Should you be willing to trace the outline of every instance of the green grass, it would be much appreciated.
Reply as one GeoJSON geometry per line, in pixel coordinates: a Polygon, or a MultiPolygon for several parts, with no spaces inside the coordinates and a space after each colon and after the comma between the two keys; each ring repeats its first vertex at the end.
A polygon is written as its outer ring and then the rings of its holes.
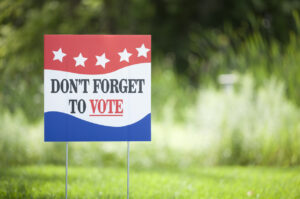
{"type": "MultiPolygon", "coordinates": [[[[279,168],[257,167],[221,167],[203,168],[190,168],[177,170],[173,169],[153,169],[149,170],[137,169],[131,169],[131,198],[139,199],[148,198],[198,198],[213,199],[218,198],[222,199],[249,198],[283,199],[292,198],[300,198],[300,168],[279,168]]],[[[26,167],[21,167],[1,168],[0,175],[0,197],[8,199],[13,198],[64,198],[65,168],[62,166],[28,166],[26,167]]],[[[74,167],[69,167],[69,198],[126,198],[126,168],[74,167]]]]}

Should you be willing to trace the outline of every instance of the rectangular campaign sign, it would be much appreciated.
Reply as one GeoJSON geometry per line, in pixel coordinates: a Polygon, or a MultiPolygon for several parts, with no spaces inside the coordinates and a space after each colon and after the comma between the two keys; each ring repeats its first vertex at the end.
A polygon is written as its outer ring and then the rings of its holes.
{"type": "Polygon", "coordinates": [[[151,35],[44,35],[44,42],[44,141],[151,141],[151,35]]]}

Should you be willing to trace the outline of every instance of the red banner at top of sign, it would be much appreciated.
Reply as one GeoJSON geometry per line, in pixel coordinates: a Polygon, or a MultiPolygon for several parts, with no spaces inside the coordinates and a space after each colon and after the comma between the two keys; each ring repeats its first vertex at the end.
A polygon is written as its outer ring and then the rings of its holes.
{"type": "Polygon", "coordinates": [[[44,69],[56,70],[82,74],[103,74],[112,72],[118,70],[127,66],[142,63],[151,63],[151,35],[44,35],[44,69]]]}

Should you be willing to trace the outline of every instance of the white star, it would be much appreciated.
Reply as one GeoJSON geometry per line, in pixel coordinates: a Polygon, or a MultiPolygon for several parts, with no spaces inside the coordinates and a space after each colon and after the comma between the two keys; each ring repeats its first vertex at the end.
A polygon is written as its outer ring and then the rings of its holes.
{"type": "Polygon", "coordinates": [[[63,61],[63,57],[67,55],[61,51],[63,50],[60,48],[60,49],[56,51],[52,51],[54,55],[53,61],[58,60],[61,62],[63,61]]]}
{"type": "Polygon", "coordinates": [[[99,65],[100,65],[104,68],[105,68],[105,64],[110,61],[111,60],[109,60],[105,57],[105,53],[104,53],[100,56],[96,56],[97,61],[96,66],[99,65]]]}
{"type": "Polygon", "coordinates": [[[126,48],[122,51],[124,52],[120,52],[118,53],[120,56],[120,62],[125,61],[129,63],[129,58],[132,54],[127,52],[126,48]]]}
{"type": "Polygon", "coordinates": [[[145,47],[143,43],[142,46],[140,48],[136,48],[136,49],[138,52],[138,57],[143,56],[146,58],[147,58],[147,52],[151,50],[146,48],[145,47]]]}
{"type": "Polygon", "coordinates": [[[74,57],[75,62],[76,60],[76,66],[75,64],[76,67],[81,65],[81,66],[85,67],[85,63],[84,62],[88,59],[84,57],[83,57],[81,53],[77,56],[79,57],[74,57]]]}

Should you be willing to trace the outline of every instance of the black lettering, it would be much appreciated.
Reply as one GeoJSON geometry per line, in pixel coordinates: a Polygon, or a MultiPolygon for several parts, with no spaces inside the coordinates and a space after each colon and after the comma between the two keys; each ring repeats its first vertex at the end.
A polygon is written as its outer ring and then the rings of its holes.
{"type": "Polygon", "coordinates": [[[58,80],[56,79],[51,79],[51,84],[52,88],[51,86],[52,90],[51,88],[51,93],[57,93],[59,90],[60,86],[58,85],[60,85],[58,80]]]}

